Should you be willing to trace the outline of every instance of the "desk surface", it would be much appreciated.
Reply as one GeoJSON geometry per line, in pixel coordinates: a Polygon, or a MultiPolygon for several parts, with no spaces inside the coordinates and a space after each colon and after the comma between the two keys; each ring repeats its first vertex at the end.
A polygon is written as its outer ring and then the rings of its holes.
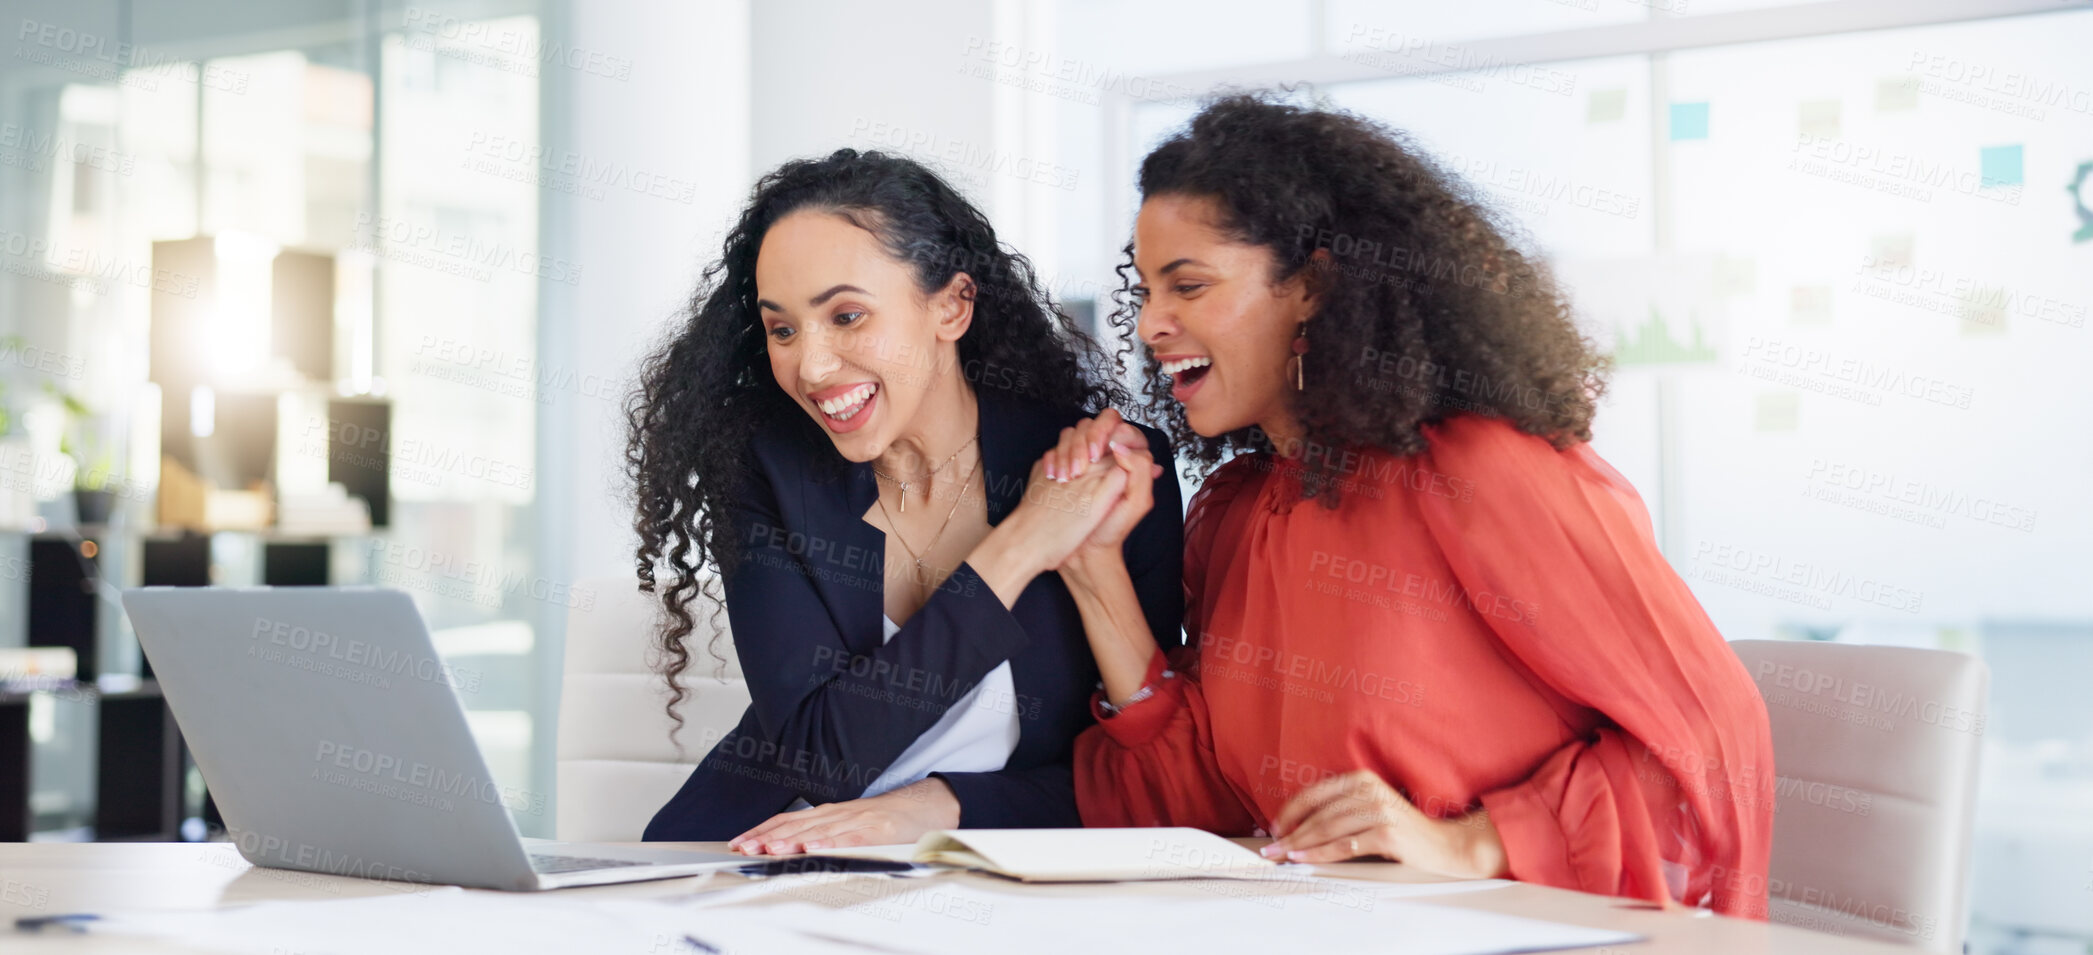
{"type": "MultiPolygon", "coordinates": [[[[189,910],[268,900],[357,898],[401,892],[400,884],[249,866],[230,844],[136,843],[0,843],[0,937],[9,953],[186,951],[175,947],[143,948],[138,939],[13,934],[11,926],[16,917],[123,909],[189,910]]],[[[1415,899],[1422,903],[1484,910],[1638,933],[1650,942],[1612,951],[1619,955],[1647,953],[1906,953],[1913,949],[1822,934],[1786,926],[1654,909],[1621,900],[1534,885],[1516,884],[1499,888],[1415,899]]],[[[683,879],[559,890],[561,898],[669,899],[691,892],[700,879],[683,879]]],[[[1008,891],[1145,893],[1164,898],[1200,891],[1184,885],[1141,883],[1110,886],[1023,887],[1007,881],[955,872],[938,878],[975,880],[1008,891]]],[[[1331,877],[1405,883],[1444,881],[1438,877],[1395,863],[1345,863],[1319,867],[1319,873],[1331,877]]],[[[722,843],[691,843],[688,848],[722,851],[722,843]]],[[[737,876],[719,875],[706,888],[713,888],[737,876]]]]}

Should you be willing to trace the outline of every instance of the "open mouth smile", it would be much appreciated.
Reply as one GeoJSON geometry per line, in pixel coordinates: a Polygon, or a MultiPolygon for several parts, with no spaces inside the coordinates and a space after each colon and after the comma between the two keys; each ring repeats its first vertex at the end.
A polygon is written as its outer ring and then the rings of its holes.
{"type": "Polygon", "coordinates": [[[868,382],[846,387],[824,397],[808,396],[810,400],[820,412],[825,425],[838,434],[854,430],[865,421],[879,391],[878,385],[868,382]]]}
{"type": "Polygon", "coordinates": [[[1183,402],[1195,392],[1211,370],[1212,358],[1205,356],[1172,356],[1159,360],[1162,373],[1173,378],[1171,393],[1176,400],[1183,402]]]}

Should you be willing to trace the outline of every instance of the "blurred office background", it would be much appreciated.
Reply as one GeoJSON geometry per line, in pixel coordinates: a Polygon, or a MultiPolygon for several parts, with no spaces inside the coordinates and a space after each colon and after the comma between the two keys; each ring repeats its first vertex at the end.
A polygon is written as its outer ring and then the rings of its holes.
{"type": "Polygon", "coordinates": [[[754,176],[783,160],[844,147],[906,151],[939,165],[1036,261],[1066,308],[1097,321],[1131,222],[1136,161],[1214,86],[1293,84],[1296,95],[1386,120],[1485,191],[1551,261],[1618,364],[1596,443],[1644,494],[1666,552],[1728,636],[1892,643],[1980,653],[1994,669],[1974,874],[1974,951],[2087,952],[2093,938],[2093,410],[2093,8],[2054,0],[1782,3],[1777,0],[1509,0],[1448,4],[1313,0],[943,0],[892,7],[850,0],[201,2],[6,0],[0,61],[0,654],[0,839],[210,838],[215,814],[168,724],[114,594],[136,584],[371,583],[410,590],[430,623],[496,775],[545,801],[518,801],[523,832],[548,836],[564,620],[599,597],[573,581],[631,567],[619,411],[636,359],[674,315],[754,176]]]}

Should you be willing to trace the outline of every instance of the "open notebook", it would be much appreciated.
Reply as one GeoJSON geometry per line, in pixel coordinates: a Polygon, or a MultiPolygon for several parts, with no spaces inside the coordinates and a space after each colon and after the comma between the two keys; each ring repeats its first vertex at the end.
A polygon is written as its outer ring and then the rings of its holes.
{"type": "Polygon", "coordinates": [[[912,845],[872,846],[823,850],[812,854],[948,865],[984,871],[1030,882],[1131,881],[1195,878],[1270,878],[1276,874],[1277,864],[1227,839],[1193,828],[1101,828],[1093,829],[973,829],[932,831],[912,845]]]}

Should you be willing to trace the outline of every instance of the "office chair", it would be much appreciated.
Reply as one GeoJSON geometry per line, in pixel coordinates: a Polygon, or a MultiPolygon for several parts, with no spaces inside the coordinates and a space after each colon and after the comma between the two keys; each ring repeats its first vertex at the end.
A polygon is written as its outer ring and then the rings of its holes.
{"type": "Polygon", "coordinates": [[[1768,709],[1775,753],[1775,821],[1769,882],[1772,921],[1811,929],[1897,942],[1933,952],[1959,953],[1963,948],[1979,755],[1986,718],[1989,671],[1982,659],[1946,651],[1799,641],[1736,641],[1731,644],[1755,680],[1768,709]]]}
{"type": "Polygon", "coordinates": [[[648,664],[659,604],[654,595],[639,593],[633,577],[605,577],[576,581],[572,592],[591,598],[569,611],[558,730],[556,832],[562,841],[639,841],[648,821],[681,785],[709,747],[737,724],[750,701],[722,616],[718,644],[725,668],[710,656],[712,604],[700,598],[691,605],[698,627],[688,639],[693,656],[682,678],[690,693],[678,709],[685,722],[671,741],[673,725],[663,708],[668,693],[648,664]]]}

